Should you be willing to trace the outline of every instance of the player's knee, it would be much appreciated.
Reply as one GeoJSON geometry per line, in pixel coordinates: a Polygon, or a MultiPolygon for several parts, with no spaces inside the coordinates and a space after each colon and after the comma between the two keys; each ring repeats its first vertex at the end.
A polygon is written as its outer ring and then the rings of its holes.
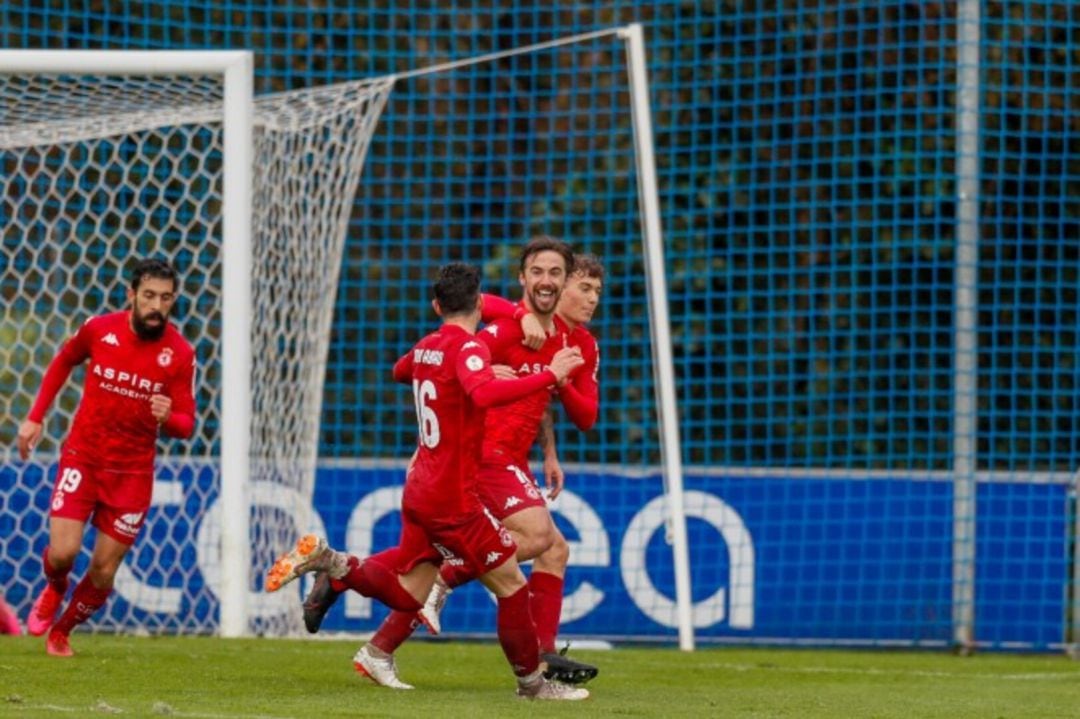
{"type": "Polygon", "coordinates": [[[54,569],[62,571],[67,571],[72,568],[80,550],[80,546],[69,547],[55,544],[50,544],[48,554],[48,563],[54,569]]]}
{"type": "Polygon", "coordinates": [[[569,545],[564,536],[555,528],[553,539],[549,547],[543,554],[546,564],[564,567],[568,564],[570,549],[569,545]]]}

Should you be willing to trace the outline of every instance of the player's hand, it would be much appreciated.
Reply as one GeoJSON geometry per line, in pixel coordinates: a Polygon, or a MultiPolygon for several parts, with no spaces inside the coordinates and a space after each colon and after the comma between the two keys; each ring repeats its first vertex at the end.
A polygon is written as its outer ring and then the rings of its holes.
{"type": "Polygon", "coordinates": [[[579,367],[583,366],[585,362],[579,347],[565,347],[565,346],[555,354],[549,366],[556,376],[557,384],[561,384],[579,367]]]}
{"type": "Polygon", "coordinates": [[[164,395],[156,394],[151,396],[150,401],[150,408],[152,414],[160,425],[167,421],[171,413],[171,406],[172,402],[171,397],[164,395]]]}
{"type": "Polygon", "coordinates": [[[511,367],[507,365],[497,364],[493,364],[492,369],[495,375],[496,379],[505,380],[512,380],[517,378],[517,375],[511,367]]]}
{"type": "Polygon", "coordinates": [[[26,420],[20,425],[17,435],[17,447],[21,459],[26,460],[40,440],[42,433],[42,423],[26,420]]]}
{"type": "Polygon", "coordinates": [[[584,365],[585,361],[579,347],[565,347],[557,352],[550,363],[549,367],[555,375],[557,383],[561,383],[575,370],[580,366],[584,365]]]}
{"type": "Polygon", "coordinates": [[[544,458],[543,468],[545,484],[548,488],[548,498],[554,500],[564,488],[565,476],[560,463],[557,457],[553,456],[544,458]]]}
{"type": "Polygon", "coordinates": [[[522,316],[520,323],[524,337],[521,344],[533,350],[539,350],[547,339],[547,334],[536,315],[529,313],[522,316]]]}

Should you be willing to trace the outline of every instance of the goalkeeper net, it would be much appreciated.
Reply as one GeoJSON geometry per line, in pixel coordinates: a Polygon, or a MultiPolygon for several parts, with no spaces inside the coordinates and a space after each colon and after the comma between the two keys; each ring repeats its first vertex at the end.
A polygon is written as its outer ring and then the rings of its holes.
{"type": "MultiPolygon", "coordinates": [[[[220,541],[222,524],[220,467],[222,316],[223,88],[220,76],[84,76],[0,74],[0,161],[3,175],[0,202],[0,388],[10,420],[3,428],[0,444],[10,453],[18,420],[26,417],[45,369],[64,341],[89,317],[124,306],[127,267],[135,257],[164,256],[178,267],[183,281],[173,320],[198,352],[198,424],[193,440],[161,442],[154,501],[144,532],[117,577],[115,598],[92,622],[97,629],[203,633],[216,631],[221,583],[220,541]]],[[[313,522],[308,510],[313,487],[326,352],[342,250],[365,152],[391,84],[385,79],[259,97],[254,112],[252,408],[251,477],[253,567],[266,566],[273,551],[313,522]]],[[[40,553],[47,539],[47,512],[51,474],[81,395],[81,367],[52,405],[41,444],[28,464],[7,457],[0,468],[0,555],[8,600],[25,611],[40,585],[40,553]]],[[[259,591],[253,575],[248,613],[256,632],[289,632],[289,614],[259,591]]],[[[74,571],[81,574],[89,553],[87,548],[74,571]]]]}

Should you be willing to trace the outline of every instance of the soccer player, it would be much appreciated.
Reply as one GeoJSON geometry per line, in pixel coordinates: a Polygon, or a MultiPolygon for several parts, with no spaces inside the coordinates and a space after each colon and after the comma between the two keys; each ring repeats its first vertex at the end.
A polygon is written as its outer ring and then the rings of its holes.
{"type": "Polygon", "coordinates": [[[479,271],[474,267],[455,262],[440,269],[433,307],[444,323],[398,360],[393,371],[395,381],[412,384],[419,430],[418,447],[408,471],[402,502],[402,533],[398,546],[362,560],[331,550],[321,538],[303,536],[295,548],[278,559],[267,575],[266,588],[272,592],[306,572],[323,572],[335,596],[347,588],[380,600],[392,608],[415,615],[430,592],[440,564],[461,564],[495,594],[498,602],[497,635],[517,679],[519,695],[533,699],[584,700],[589,692],[545,680],[530,609],[529,588],[515,557],[517,549],[509,532],[481,506],[476,487],[485,409],[520,400],[564,381],[583,361],[577,348],[561,348],[545,367],[518,379],[496,379],[487,348],[474,334],[480,319],[479,271]]]}
{"type": "MultiPolygon", "coordinates": [[[[518,546],[518,561],[536,558],[529,581],[531,607],[549,679],[576,684],[596,677],[597,668],[559,655],[555,646],[569,546],[555,524],[528,466],[528,455],[549,404],[550,392],[540,392],[487,413],[479,487],[484,506],[510,530],[518,546]]],[[[585,364],[570,381],[561,383],[557,392],[574,423],[582,430],[590,429],[597,418],[599,394],[596,381],[598,354],[596,341],[583,326],[591,317],[599,300],[604,269],[594,256],[583,257],[583,271],[578,273],[573,252],[567,244],[546,236],[532,240],[522,249],[519,280],[523,288],[523,300],[515,313],[513,307],[478,334],[491,348],[493,362],[508,365],[523,376],[540,370],[559,348],[572,345],[582,350],[585,364]],[[522,345],[525,333],[518,324],[523,312],[531,314],[545,330],[546,342],[537,350],[522,345]],[[568,271],[572,271],[572,292],[564,312],[560,311],[568,271]]],[[[370,642],[353,657],[356,669],[377,683],[392,688],[407,688],[397,675],[393,653],[422,622],[438,634],[438,614],[449,590],[475,578],[467,568],[445,563],[440,579],[419,615],[392,611],[370,642]]],[[[305,625],[313,633],[336,598],[320,577],[305,603],[305,625]]],[[[545,476],[549,498],[557,497],[563,486],[564,478],[552,441],[545,448],[545,476]]],[[[551,437],[550,424],[545,435],[551,437]]]]}
{"type": "Polygon", "coordinates": [[[108,600],[118,568],[142,527],[151,502],[155,448],[158,435],[188,438],[196,425],[193,386],[195,356],[193,349],[168,319],[179,289],[177,273],[166,261],[146,258],[133,265],[127,297],[129,309],[90,318],[63,346],[47,369],[33,407],[17,432],[17,448],[23,461],[41,439],[44,414],[76,366],[88,361],[82,398],[61,454],[50,504],[49,542],[41,558],[46,585],[34,602],[27,620],[28,633],[39,636],[47,632],[46,651],[52,656],[73,656],[68,637],[75,626],[88,620],[108,600]],[[91,518],[98,532],[87,573],[75,588],[66,610],[55,619],[68,588],[68,576],[81,548],[85,526],[91,518]]]}

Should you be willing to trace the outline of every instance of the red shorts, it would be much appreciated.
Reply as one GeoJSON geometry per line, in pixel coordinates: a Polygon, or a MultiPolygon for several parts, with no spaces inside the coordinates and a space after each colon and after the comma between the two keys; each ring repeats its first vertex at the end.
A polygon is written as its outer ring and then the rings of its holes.
{"type": "Polygon", "coordinates": [[[481,465],[478,475],[478,489],[481,501],[491,512],[500,521],[513,514],[529,507],[547,507],[547,503],[528,468],[505,462],[497,463],[485,463],[481,465]]]}
{"type": "Polygon", "coordinates": [[[481,507],[475,511],[450,517],[438,517],[410,505],[406,499],[402,507],[402,529],[395,569],[400,574],[406,573],[418,564],[425,561],[440,564],[444,561],[456,567],[463,567],[476,576],[486,574],[516,555],[517,548],[509,532],[488,512],[481,507]]]}
{"type": "Polygon", "coordinates": [[[122,544],[131,546],[145,521],[151,501],[153,478],[153,472],[114,472],[92,467],[69,455],[63,455],[58,466],[54,488],[50,502],[50,516],[86,522],[93,514],[93,526],[122,544]]]}

